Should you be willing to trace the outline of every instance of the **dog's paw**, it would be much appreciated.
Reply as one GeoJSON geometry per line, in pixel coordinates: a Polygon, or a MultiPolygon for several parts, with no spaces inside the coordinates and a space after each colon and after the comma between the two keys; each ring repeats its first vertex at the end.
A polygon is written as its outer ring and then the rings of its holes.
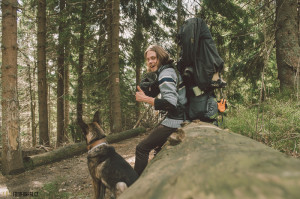
{"type": "Polygon", "coordinates": [[[117,199],[127,188],[127,184],[124,182],[118,182],[116,185],[115,190],[115,194],[114,194],[117,199]]]}

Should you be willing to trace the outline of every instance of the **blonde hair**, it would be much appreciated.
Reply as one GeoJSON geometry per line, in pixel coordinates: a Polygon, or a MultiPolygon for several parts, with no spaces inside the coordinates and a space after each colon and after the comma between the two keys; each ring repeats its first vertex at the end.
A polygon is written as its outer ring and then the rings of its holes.
{"type": "Polygon", "coordinates": [[[154,51],[156,54],[158,61],[159,61],[158,68],[163,65],[169,64],[173,63],[173,61],[170,57],[170,56],[167,51],[162,48],[161,46],[155,45],[150,45],[146,50],[144,54],[144,56],[145,60],[148,52],[149,51],[154,51]]]}

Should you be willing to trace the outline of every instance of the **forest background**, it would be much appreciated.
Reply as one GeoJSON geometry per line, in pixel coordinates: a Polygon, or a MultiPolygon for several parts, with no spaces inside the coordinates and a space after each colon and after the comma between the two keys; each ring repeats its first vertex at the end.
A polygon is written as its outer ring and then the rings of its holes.
{"type": "Polygon", "coordinates": [[[2,103],[1,146],[6,150],[14,150],[16,146],[28,147],[39,145],[57,147],[69,142],[77,142],[83,139],[81,131],[77,125],[77,119],[83,115],[84,119],[89,120],[96,110],[100,111],[102,128],[109,134],[133,128],[140,117],[144,117],[140,125],[151,128],[160,120],[160,115],[144,104],[136,103],[135,98],[136,87],[146,69],[143,53],[147,46],[154,43],[163,46],[176,61],[179,56],[179,50],[175,41],[178,29],[186,19],[193,17],[201,17],[208,25],[219,52],[225,63],[225,68],[222,76],[228,83],[226,89],[217,90],[218,98],[225,97],[228,102],[229,108],[220,120],[220,126],[253,138],[289,154],[298,156],[300,149],[300,104],[299,100],[300,48],[300,0],[257,0],[253,1],[239,0],[166,0],[162,1],[150,0],[32,0],[2,0],[1,5],[1,42],[1,97],[2,103]],[[18,146],[9,141],[11,134],[18,146]]]}

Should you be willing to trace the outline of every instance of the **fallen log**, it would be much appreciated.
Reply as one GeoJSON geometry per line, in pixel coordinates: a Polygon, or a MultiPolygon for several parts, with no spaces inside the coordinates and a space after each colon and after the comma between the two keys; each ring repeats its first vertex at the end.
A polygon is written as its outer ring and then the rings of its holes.
{"type": "Polygon", "coordinates": [[[138,135],[146,132],[146,129],[143,127],[139,127],[137,128],[131,129],[126,131],[120,132],[122,133],[109,134],[106,138],[107,142],[109,143],[113,143],[118,142],[122,140],[128,139],[129,138],[134,137],[138,135]]]}
{"type": "Polygon", "coordinates": [[[25,169],[32,169],[38,166],[39,166],[55,162],[82,154],[87,151],[86,143],[84,142],[80,142],[82,143],[77,143],[68,145],[64,147],[59,148],[55,150],[51,151],[41,154],[30,156],[25,157],[23,158],[24,164],[25,169]]]}
{"type": "MultiPolygon", "coordinates": [[[[80,142],[82,143],[77,143],[68,145],[64,147],[62,147],[46,153],[29,156],[23,158],[24,164],[25,169],[32,169],[38,166],[39,166],[59,161],[65,159],[73,157],[84,153],[87,152],[86,142],[80,142]]],[[[111,134],[106,137],[108,143],[113,143],[126,139],[133,137],[146,132],[146,129],[142,127],[141,127],[134,129],[115,134],[111,134]]]]}
{"type": "Polygon", "coordinates": [[[199,123],[191,123],[179,130],[178,133],[173,133],[167,143],[163,148],[148,165],[138,180],[121,195],[118,199],[144,198],[142,199],[169,199],[198,198],[204,199],[208,198],[213,199],[241,198],[245,199],[262,198],[299,198],[300,194],[300,160],[289,157],[263,144],[241,135],[225,131],[215,126],[205,123],[197,122],[199,123]]]}

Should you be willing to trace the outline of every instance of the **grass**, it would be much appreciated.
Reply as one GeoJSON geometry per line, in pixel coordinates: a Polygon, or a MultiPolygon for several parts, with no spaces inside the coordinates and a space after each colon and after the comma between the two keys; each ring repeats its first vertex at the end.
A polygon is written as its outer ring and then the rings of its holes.
{"type": "Polygon", "coordinates": [[[271,147],[292,156],[300,157],[300,102],[293,100],[269,99],[259,105],[245,106],[240,105],[234,108],[230,108],[228,111],[223,124],[223,128],[229,128],[233,132],[241,134],[250,137],[271,147]]]}
{"type": "Polygon", "coordinates": [[[62,183],[64,180],[61,178],[59,178],[52,182],[46,184],[39,190],[38,191],[38,197],[34,197],[40,199],[65,199],[69,198],[71,194],[67,192],[60,191],[60,187],[62,183]]]}

